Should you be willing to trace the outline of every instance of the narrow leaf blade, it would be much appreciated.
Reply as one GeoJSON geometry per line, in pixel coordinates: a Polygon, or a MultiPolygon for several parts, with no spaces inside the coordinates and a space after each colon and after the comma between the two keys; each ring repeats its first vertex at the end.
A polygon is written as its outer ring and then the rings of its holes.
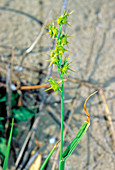
{"type": "Polygon", "coordinates": [[[60,141],[61,140],[57,141],[57,143],[56,143],[51,151],[42,165],[40,169],[41,170],[43,170],[45,167],[48,161],[53,153],[57,146],[60,141]]]}
{"type": "Polygon", "coordinates": [[[13,128],[14,119],[12,119],[11,129],[10,132],[9,139],[6,152],[4,163],[3,168],[3,170],[6,170],[7,168],[8,161],[10,149],[11,141],[12,136],[13,128]]]}

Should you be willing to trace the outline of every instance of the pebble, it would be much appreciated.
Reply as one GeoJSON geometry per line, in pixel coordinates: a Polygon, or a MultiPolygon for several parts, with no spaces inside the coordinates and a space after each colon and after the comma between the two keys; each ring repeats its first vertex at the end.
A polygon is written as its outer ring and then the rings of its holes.
{"type": "Polygon", "coordinates": [[[11,84],[11,88],[14,92],[16,90],[16,86],[13,84],[11,84]]]}
{"type": "Polygon", "coordinates": [[[49,139],[49,143],[52,144],[54,144],[56,140],[53,136],[52,138],[49,139]]]}

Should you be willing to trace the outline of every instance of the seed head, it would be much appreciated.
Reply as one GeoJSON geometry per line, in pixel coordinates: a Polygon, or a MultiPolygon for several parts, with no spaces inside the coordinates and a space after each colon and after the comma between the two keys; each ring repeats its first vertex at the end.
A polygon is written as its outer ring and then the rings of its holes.
{"type": "Polygon", "coordinates": [[[52,50],[50,56],[49,54],[50,58],[50,65],[49,66],[52,64],[58,64],[59,62],[59,57],[55,55],[55,54],[52,50]]]}
{"type": "Polygon", "coordinates": [[[63,33],[60,37],[57,43],[58,44],[61,46],[67,45],[69,42],[67,40],[68,36],[69,37],[71,36],[66,35],[63,33]]]}
{"type": "Polygon", "coordinates": [[[56,45],[55,51],[54,49],[55,54],[60,56],[61,55],[62,56],[63,55],[65,51],[68,51],[62,46],[60,46],[56,45]]]}
{"type": "Polygon", "coordinates": [[[72,71],[69,67],[70,63],[68,63],[69,57],[68,58],[64,60],[64,62],[61,66],[60,70],[63,76],[64,73],[67,77],[67,75],[68,71],[71,70],[72,71]]]}
{"type": "Polygon", "coordinates": [[[57,17],[57,24],[59,25],[68,24],[69,26],[68,22],[70,21],[67,20],[68,16],[73,12],[69,13],[68,13],[64,11],[62,15],[59,17],[57,17]]]}
{"type": "Polygon", "coordinates": [[[51,24],[49,24],[49,25],[45,27],[48,28],[49,32],[46,34],[48,34],[54,38],[56,38],[58,35],[58,31],[59,33],[58,29],[54,26],[54,23],[51,24]]]}
{"type": "Polygon", "coordinates": [[[50,83],[51,87],[45,91],[52,89],[56,92],[59,90],[60,91],[61,91],[59,83],[61,82],[58,83],[53,79],[50,77],[51,78],[47,81],[50,83]]]}

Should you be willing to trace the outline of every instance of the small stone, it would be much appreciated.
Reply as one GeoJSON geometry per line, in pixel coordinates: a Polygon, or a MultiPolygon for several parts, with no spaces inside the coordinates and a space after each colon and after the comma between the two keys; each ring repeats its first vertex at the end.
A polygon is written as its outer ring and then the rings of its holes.
{"type": "Polygon", "coordinates": [[[49,143],[52,144],[54,144],[56,140],[53,136],[52,138],[49,139],[49,143]]]}
{"type": "Polygon", "coordinates": [[[19,72],[20,72],[24,70],[25,69],[21,66],[15,69],[19,72]]]}
{"type": "Polygon", "coordinates": [[[13,84],[11,84],[11,88],[14,92],[16,90],[16,86],[13,84]]]}
{"type": "Polygon", "coordinates": [[[100,23],[98,23],[98,27],[100,27],[101,29],[102,25],[101,23],[100,23]]]}

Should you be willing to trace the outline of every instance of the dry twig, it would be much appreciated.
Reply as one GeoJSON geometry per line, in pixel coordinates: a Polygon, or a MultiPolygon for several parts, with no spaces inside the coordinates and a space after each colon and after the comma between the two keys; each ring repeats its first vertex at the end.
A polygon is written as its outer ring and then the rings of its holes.
{"type": "Polygon", "coordinates": [[[104,94],[102,90],[100,90],[100,93],[105,106],[105,113],[108,120],[108,125],[111,135],[112,143],[114,151],[115,149],[115,132],[112,121],[109,110],[106,99],[105,98],[104,94]]]}
{"type": "Polygon", "coordinates": [[[7,85],[7,104],[8,102],[7,107],[7,113],[8,119],[10,117],[11,113],[11,91],[10,86],[11,88],[11,78],[10,74],[11,68],[10,64],[8,64],[7,75],[6,83],[7,85]]]}

